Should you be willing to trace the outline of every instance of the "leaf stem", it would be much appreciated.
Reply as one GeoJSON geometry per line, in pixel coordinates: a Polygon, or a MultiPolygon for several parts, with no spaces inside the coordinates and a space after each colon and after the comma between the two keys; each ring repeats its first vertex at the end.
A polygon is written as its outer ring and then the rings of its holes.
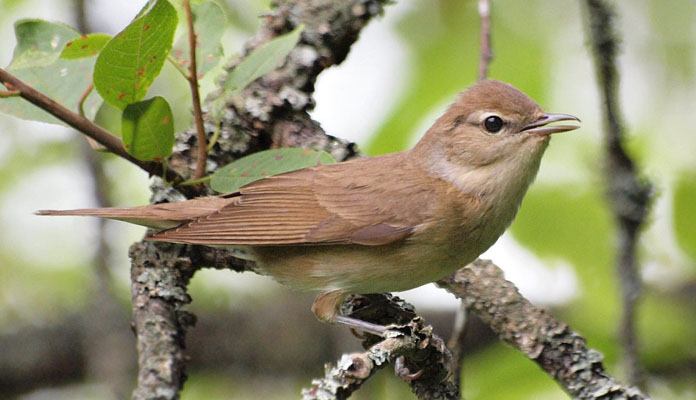
{"type": "Polygon", "coordinates": [[[188,71],[170,54],[168,54],[167,57],[167,61],[171,63],[180,74],[188,81],[189,79],[188,71]]]}
{"type": "Polygon", "coordinates": [[[78,107],[78,111],[81,116],[85,118],[84,105],[87,99],[92,91],[94,87],[93,83],[90,83],[79,99],[78,107]]]}
{"type": "Polygon", "coordinates": [[[179,186],[194,186],[199,184],[206,183],[212,179],[212,175],[208,175],[197,179],[190,179],[180,183],[179,186]]]}
{"type": "Polygon", "coordinates": [[[207,149],[208,152],[212,151],[214,145],[215,145],[219,138],[221,134],[221,125],[218,123],[214,132],[209,141],[207,149]]]}
{"type": "Polygon", "coordinates": [[[196,49],[196,34],[194,28],[193,16],[189,0],[183,0],[183,7],[185,12],[188,29],[188,34],[190,58],[189,71],[187,79],[191,89],[194,115],[194,119],[197,135],[197,158],[195,171],[193,175],[193,179],[198,179],[203,177],[206,171],[207,151],[207,139],[203,121],[197,74],[196,49]]]}
{"type": "MultiPolygon", "coordinates": [[[[86,89],[81,96],[78,103],[78,112],[82,117],[86,117],[84,109],[84,105],[87,99],[94,88],[93,83],[90,83],[86,89]]],[[[92,149],[96,151],[103,151],[107,149],[102,145],[92,138],[87,136],[85,138],[92,149]]]]}
{"type": "Polygon", "coordinates": [[[9,91],[0,90],[0,98],[7,98],[16,97],[20,96],[20,91],[16,90],[7,90],[9,91]]]}

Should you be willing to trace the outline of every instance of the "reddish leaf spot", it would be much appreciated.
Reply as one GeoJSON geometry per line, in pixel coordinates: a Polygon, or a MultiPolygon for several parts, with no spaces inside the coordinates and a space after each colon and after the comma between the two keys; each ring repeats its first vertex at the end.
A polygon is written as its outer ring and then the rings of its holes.
{"type": "Polygon", "coordinates": [[[250,176],[249,172],[245,171],[246,172],[242,172],[240,175],[240,177],[248,177],[250,176]]]}
{"type": "Polygon", "coordinates": [[[283,158],[283,156],[281,155],[275,155],[274,158],[276,161],[282,160],[283,158]]]}
{"type": "Polygon", "coordinates": [[[87,44],[85,44],[80,47],[82,50],[89,48],[89,45],[87,44]]]}
{"type": "Polygon", "coordinates": [[[126,94],[127,93],[122,92],[118,94],[117,99],[119,100],[123,100],[125,98],[126,94]]]}
{"type": "Polygon", "coordinates": [[[67,47],[69,47],[73,45],[73,41],[71,41],[67,43],[66,46],[67,47]]]}
{"type": "Polygon", "coordinates": [[[139,68],[136,72],[137,76],[141,77],[144,76],[145,72],[145,71],[144,67],[139,68]]]}
{"type": "Polygon", "coordinates": [[[162,125],[166,125],[170,124],[171,120],[172,119],[168,116],[164,116],[162,119],[162,125]]]}
{"type": "Polygon", "coordinates": [[[143,27],[143,31],[145,31],[149,30],[150,26],[149,24],[144,24],[143,27]]]}

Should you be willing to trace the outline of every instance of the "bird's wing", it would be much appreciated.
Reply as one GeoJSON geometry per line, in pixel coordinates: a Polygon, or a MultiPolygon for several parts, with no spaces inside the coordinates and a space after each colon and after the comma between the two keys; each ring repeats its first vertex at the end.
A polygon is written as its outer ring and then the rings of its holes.
{"type": "Polygon", "coordinates": [[[179,227],[154,234],[150,239],[155,240],[197,244],[220,245],[279,245],[302,244],[347,244],[382,245],[403,239],[411,235],[420,221],[419,212],[404,208],[416,207],[413,203],[420,193],[413,192],[407,183],[401,182],[397,185],[393,181],[393,168],[404,168],[401,154],[380,158],[381,162],[377,162],[373,159],[363,159],[350,162],[316,167],[275,176],[242,187],[232,203],[209,215],[194,220],[179,227]],[[399,191],[411,194],[404,198],[399,191]]]}

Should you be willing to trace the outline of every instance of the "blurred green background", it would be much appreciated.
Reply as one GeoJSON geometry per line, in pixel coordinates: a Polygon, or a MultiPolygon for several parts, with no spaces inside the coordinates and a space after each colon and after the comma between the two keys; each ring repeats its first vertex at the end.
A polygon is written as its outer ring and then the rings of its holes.
{"type": "MultiPolygon", "coordinates": [[[[132,388],[135,358],[128,322],[129,302],[127,247],[145,231],[119,223],[107,224],[109,278],[105,280],[94,269],[98,225],[91,220],[38,218],[31,214],[37,209],[93,206],[93,183],[79,136],[64,128],[0,116],[0,356],[0,398],[121,398],[132,388]]],[[[513,83],[549,111],[575,114],[583,120],[581,130],[555,137],[544,159],[537,182],[533,185],[511,230],[489,254],[533,301],[548,307],[604,354],[609,372],[623,378],[616,332],[620,306],[613,260],[616,241],[612,218],[604,200],[600,106],[579,1],[493,0],[493,58],[490,77],[513,83]]],[[[637,316],[641,360],[648,373],[648,389],[655,399],[696,399],[696,132],[692,126],[696,103],[696,2],[643,0],[615,3],[622,42],[620,99],[629,137],[626,143],[644,175],[656,186],[655,202],[639,245],[639,259],[645,288],[637,316]]],[[[356,141],[365,153],[375,155],[409,148],[456,94],[476,80],[478,57],[478,18],[475,0],[403,0],[387,8],[384,17],[371,22],[343,65],[324,72],[317,84],[315,116],[330,134],[356,141]]],[[[201,319],[189,336],[192,364],[183,399],[295,399],[312,378],[323,374],[323,362],[335,361],[342,351],[359,350],[358,341],[339,328],[321,326],[309,313],[310,297],[286,290],[264,278],[225,271],[203,271],[192,281],[193,310],[201,319]]],[[[464,396],[468,399],[561,399],[566,397],[550,377],[519,353],[483,334],[475,335],[464,368],[464,396]]],[[[13,22],[26,17],[63,21],[75,26],[77,11],[74,1],[0,0],[0,64],[8,65],[14,45],[13,22]]],[[[123,161],[102,154],[110,199],[119,206],[147,203],[148,177],[123,161]]],[[[258,17],[268,6],[265,1],[239,0],[226,4],[230,25],[224,36],[225,55],[235,54],[258,25],[258,17]]],[[[144,3],[95,0],[85,2],[89,26],[95,31],[118,32],[144,3]]],[[[404,295],[438,323],[440,335],[447,336],[455,303],[429,290],[404,295]]],[[[150,92],[178,99],[177,126],[186,127],[189,121],[187,86],[169,64],[150,92]]],[[[411,399],[407,387],[385,370],[355,395],[359,399],[411,399]]],[[[205,90],[213,88],[214,72],[202,83],[205,90]]]]}

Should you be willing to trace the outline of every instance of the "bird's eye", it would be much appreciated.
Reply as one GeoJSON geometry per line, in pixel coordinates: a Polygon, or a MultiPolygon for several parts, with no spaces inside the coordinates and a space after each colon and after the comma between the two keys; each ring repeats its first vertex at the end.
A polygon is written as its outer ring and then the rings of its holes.
{"type": "Polygon", "coordinates": [[[487,117],[484,121],[484,126],[486,130],[490,133],[498,133],[502,128],[504,124],[503,120],[499,117],[495,115],[494,115],[487,117]]]}

